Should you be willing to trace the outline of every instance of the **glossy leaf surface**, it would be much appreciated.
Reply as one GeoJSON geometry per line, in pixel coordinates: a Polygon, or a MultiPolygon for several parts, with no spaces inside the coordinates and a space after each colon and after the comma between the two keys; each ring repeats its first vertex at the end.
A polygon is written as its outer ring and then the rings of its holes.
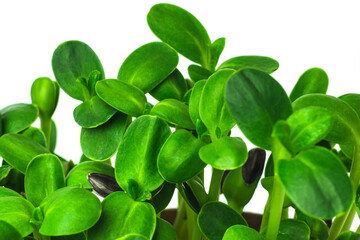
{"type": "Polygon", "coordinates": [[[161,42],[153,42],[144,45],[132,52],[126,59],[121,66],[117,78],[122,81],[141,89],[145,94],[153,89],[170,75],[175,69],[178,63],[179,58],[177,52],[173,49],[167,45],[161,42]]]}
{"type": "Polygon", "coordinates": [[[91,173],[102,173],[110,176],[114,176],[114,168],[107,164],[100,162],[90,161],[86,161],[88,162],[84,162],[77,165],[70,171],[66,177],[66,185],[69,186],[79,186],[79,185],[86,189],[91,189],[93,188],[91,184],[89,182],[87,178],[87,175],[91,173]]]}
{"type": "Polygon", "coordinates": [[[36,106],[32,104],[19,103],[17,104],[13,104],[6,107],[0,110],[2,125],[2,132],[5,133],[16,133],[21,131],[29,127],[37,118],[39,114],[39,110],[36,106]]]}
{"type": "Polygon", "coordinates": [[[12,166],[8,165],[4,165],[0,167],[0,184],[2,180],[6,178],[12,169],[13,169],[12,166]]]}
{"type": "Polygon", "coordinates": [[[95,226],[88,231],[88,240],[116,239],[117,238],[123,237],[128,234],[139,234],[151,239],[155,231],[156,225],[156,216],[155,211],[151,205],[151,204],[144,202],[138,202],[134,200],[124,192],[116,192],[111,194],[102,201],[102,212],[100,220],[96,224],[95,226]]]}
{"type": "Polygon", "coordinates": [[[180,183],[185,181],[193,177],[201,171],[206,165],[200,158],[198,154],[199,149],[205,144],[193,136],[192,133],[185,130],[177,130],[167,139],[162,148],[159,154],[157,164],[159,172],[163,178],[169,182],[176,183],[180,183]]]}
{"type": "Polygon", "coordinates": [[[31,97],[32,103],[36,105],[39,109],[40,117],[44,117],[50,119],[54,112],[56,108],[58,102],[59,96],[59,86],[57,83],[46,77],[42,77],[37,79],[33,82],[31,89],[31,97]]]}
{"type": "Polygon", "coordinates": [[[175,189],[175,184],[167,183],[169,182],[164,181],[164,183],[159,187],[160,189],[158,192],[156,189],[152,195],[152,199],[151,197],[150,202],[152,204],[156,211],[156,213],[158,213],[162,211],[167,207],[171,200],[173,196],[175,189]]]}
{"type": "Polygon", "coordinates": [[[48,153],[48,150],[43,146],[27,137],[17,134],[4,134],[0,139],[0,154],[9,164],[22,173],[25,173],[28,164],[36,155],[44,153],[48,153]]]}
{"type": "Polygon", "coordinates": [[[153,97],[159,101],[166,99],[172,98],[173,99],[182,100],[184,95],[187,90],[187,86],[184,78],[181,73],[178,69],[175,69],[169,76],[153,89],[149,92],[153,97]]]}
{"type": "Polygon", "coordinates": [[[107,122],[104,124],[95,128],[82,128],[80,138],[80,142],[83,153],[89,158],[93,160],[105,160],[110,158],[117,150],[119,146],[125,130],[126,126],[127,126],[128,116],[118,112],[107,122]]]}
{"type": "Polygon", "coordinates": [[[150,113],[151,115],[155,115],[164,120],[174,125],[182,127],[187,129],[191,129],[194,130],[195,126],[191,120],[189,113],[189,107],[184,103],[178,100],[174,99],[165,99],[158,103],[152,108],[150,113]]]}
{"type": "Polygon", "coordinates": [[[80,188],[67,187],[58,190],[54,192],[42,201],[40,207],[44,218],[39,231],[41,234],[51,236],[69,235],[82,232],[92,227],[99,219],[101,212],[101,204],[99,200],[95,195],[88,191],[80,188]]]}
{"type": "Polygon", "coordinates": [[[199,152],[199,155],[202,161],[208,164],[217,169],[228,170],[235,169],[243,165],[246,161],[248,155],[246,146],[244,142],[241,138],[237,137],[229,137],[225,136],[216,141],[202,147],[199,152]]]}
{"type": "Polygon", "coordinates": [[[152,240],[177,240],[177,235],[173,226],[168,222],[160,218],[157,218],[156,227],[156,229],[153,237],[152,240]]]}
{"type": "Polygon", "coordinates": [[[0,220],[0,234],[1,238],[5,240],[5,239],[18,240],[23,240],[23,238],[16,228],[11,225],[8,223],[2,220],[0,220]]]}
{"type": "Polygon", "coordinates": [[[138,234],[128,234],[123,237],[115,239],[117,240],[150,240],[142,235],[138,234]]]}
{"type": "Polygon", "coordinates": [[[359,136],[360,132],[360,120],[354,109],[347,104],[347,103],[340,99],[336,98],[332,96],[321,94],[308,94],[297,99],[293,104],[294,111],[297,111],[301,109],[306,107],[313,106],[324,108],[332,114],[333,120],[333,126],[328,134],[325,139],[331,142],[342,144],[353,144],[356,136],[359,136]]]}
{"type": "Polygon", "coordinates": [[[224,62],[220,65],[218,69],[225,69],[230,68],[228,69],[238,70],[248,68],[259,70],[269,74],[273,72],[278,69],[279,65],[279,63],[275,60],[271,58],[263,56],[238,56],[240,57],[235,57],[228,60],[224,62]]]}
{"type": "Polygon", "coordinates": [[[25,130],[21,132],[21,135],[23,135],[33,140],[43,146],[46,147],[47,143],[46,142],[46,138],[42,130],[38,128],[32,127],[30,127],[25,130]]]}
{"type": "Polygon", "coordinates": [[[360,240],[360,233],[357,233],[349,231],[346,231],[342,233],[335,239],[338,240],[360,240]]]}
{"type": "Polygon", "coordinates": [[[215,69],[216,66],[218,62],[220,56],[224,49],[225,45],[225,38],[219,38],[212,43],[210,47],[211,56],[210,63],[211,69],[215,69]]]}
{"type": "Polygon", "coordinates": [[[192,14],[177,6],[169,4],[156,4],[151,9],[147,16],[147,21],[150,28],[157,37],[171,46],[182,55],[191,60],[202,65],[207,68],[210,54],[209,49],[211,42],[209,37],[205,29],[202,25],[192,14]]]}
{"type": "Polygon", "coordinates": [[[88,128],[93,128],[98,126],[106,122],[116,113],[116,109],[115,109],[108,105],[104,102],[97,96],[93,96],[91,99],[86,101],[82,103],[74,109],[73,115],[76,123],[83,127],[88,128]]]}
{"type": "Polygon", "coordinates": [[[207,80],[202,92],[200,100],[199,111],[200,117],[204,124],[209,129],[210,133],[214,135],[217,128],[221,129],[221,134],[226,133],[235,125],[235,121],[226,103],[225,96],[225,88],[228,81],[230,77],[235,72],[232,70],[222,70],[216,72],[207,80]]]}
{"type": "Polygon", "coordinates": [[[299,240],[308,240],[310,237],[310,230],[308,226],[302,221],[291,219],[288,219],[281,221],[278,234],[277,236],[277,240],[286,240],[293,239],[294,237],[294,233],[296,233],[296,239],[299,240]]]}
{"type": "Polygon", "coordinates": [[[97,70],[100,74],[99,79],[104,79],[105,77],[104,70],[98,57],[94,51],[86,44],[82,42],[78,41],[67,41],[59,45],[54,52],[52,58],[52,66],[55,77],[61,88],[70,96],[76,99],[81,100],[85,100],[83,92],[83,87],[76,79],[83,78],[87,79],[91,72],[97,70]]]}
{"type": "Polygon", "coordinates": [[[346,170],[338,158],[327,149],[320,147],[315,147],[301,152],[292,160],[280,160],[278,164],[278,172],[280,180],[284,186],[286,193],[299,209],[307,215],[324,219],[329,219],[347,211],[353,199],[352,185],[348,176],[346,170]]]}
{"type": "Polygon", "coordinates": [[[284,90],[277,81],[267,74],[257,70],[249,69],[245,69],[232,75],[226,87],[226,100],[230,110],[238,126],[245,136],[253,143],[263,149],[271,149],[272,140],[271,135],[273,126],[275,122],[281,119],[286,119],[292,112],[291,104],[284,90]]]}
{"type": "Polygon", "coordinates": [[[228,228],[234,225],[243,225],[247,226],[245,219],[234,210],[225,204],[220,202],[209,202],[203,206],[198,216],[198,225],[202,233],[210,240],[221,240],[223,236],[228,228]]]}
{"type": "Polygon", "coordinates": [[[196,83],[192,89],[191,95],[189,101],[189,114],[191,119],[194,124],[196,124],[197,120],[200,119],[199,109],[201,97],[202,92],[206,82],[205,80],[201,80],[196,83]]]}
{"type": "Polygon", "coordinates": [[[115,176],[121,188],[129,192],[130,188],[129,181],[131,180],[135,181],[138,185],[140,192],[145,191],[151,192],[160,186],[164,181],[158,172],[156,163],[157,161],[157,157],[162,146],[171,133],[170,129],[164,121],[154,116],[144,115],[133,121],[127,130],[120,145],[115,164],[115,176]]]}
{"type": "Polygon", "coordinates": [[[125,82],[114,79],[107,79],[105,80],[98,81],[95,87],[96,92],[101,99],[106,103],[119,111],[132,116],[138,116],[143,113],[145,108],[146,98],[144,94],[140,89],[129,84],[125,82]]]}
{"type": "Polygon", "coordinates": [[[300,77],[293,89],[290,95],[290,99],[293,103],[296,99],[304,95],[312,93],[319,93],[326,94],[329,80],[327,75],[325,71],[319,68],[311,68],[303,73],[300,77]]]}
{"type": "Polygon", "coordinates": [[[201,80],[205,80],[209,78],[212,74],[212,72],[200,66],[196,65],[190,65],[188,68],[188,73],[192,81],[197,82],[201,80]]]}
{"type": "Polygon", "coordinates": [[[232,240],[236,239],[247,240],[262,240],[264,239],[262,235],[260,233],[253,229],[243,225],[234,225],[227,229],[222,239],[223,240],[232,240]]]}
{"type": "Polygon", "coordinates": [[[49,154],[41,154],[32,159],[28,166],[26,170],[25,179],[25,191],[27,199],[36,207],[39,206],[42,200],[56,190],[65,186],[65,178],[64,174],[63,167],[60,161],[55,155],[49,154]]]}

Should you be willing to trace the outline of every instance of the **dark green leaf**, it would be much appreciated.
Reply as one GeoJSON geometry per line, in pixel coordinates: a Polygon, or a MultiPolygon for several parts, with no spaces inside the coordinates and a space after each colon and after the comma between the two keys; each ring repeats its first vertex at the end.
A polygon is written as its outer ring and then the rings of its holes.
{"type": "Polygon", "coordinates": [[[243,225],[248,226],[244,218],[231,208],[225,204],[220,202],[209,202],[202,207],[200,212],[198,216],[198,224],[202,233],[210,240],[221,240],[223,236],[228,228],[234,225],[243,225]]]}
{"type": "Polygon", "coordinates": [[[262,235],[260,233],[253,229],[246,226],[240,225],[234,225],[229,228],[226,231],[222,239],[223,240],[232,240],[236,239],[247,240],[262,240],[264,239],[262,235]]]}
{"type": "Polygon", "coordinates": [[[99,219],[101,212],[101,204],[98,198],[90,192],[81,188],[65,187],[54,192],[44,199],[40,206],[44,218],[39,231],[41,234],[49,236],[55,236],[76,234],[84,231],[92,227],[99,219]]]}
{"type": "Polygon", "coordinates": [[[86,100],[83,91],[84,87],[76,79],[83,78],[88,78],[91,72],[97,70],[100,74],[99,79],[104,79],[105,77],[104,70],[100,61],[96,54],[89,46],[82,42],[78,41],[68,41],[59,45],[54,52],[52,58],[52,66],[55,77],[61,88],[70,96],[76,99],[81,100],[86,100]]]}
{"type": "Polygon", "coordinates": [[[329,233],[329,229],[327,225],[324,221],[320,219],[314,218],[307,216],[304,214],[298,209],[296,209],[296,219],[299,220],[304,221],[309,227],[311,231],[310,235],[310,239],[324,240],[328,239],[329,233]]]}
{"type": "Polygon", "coordinates": [[[167,139],[162,148],[159,154],[157,164],[159,172],[163,178],[169,182],[176,183],[180,183],[185,181],[193,177],[199,173],[206,165],[199,157],[198,153],[199,149],[205,144],[200,140],[196,139],[192,134],[192,133],[185,130],[177,130],[167,139]]]}
{"type": "Polygon", "coordinates": [[[177,240],[177,235],[173,226],[168,222],[160,218],[157,218],[156,229],[153,237],[152,240],[177,240]]]}
{"type": "Polygon", "coordinates": [[[102,203],[102,213],[100,219],[95,226],[88,231],[87,239],[90,240],[116,239],[117,238],[123,237],[128,234],[139,234],[151,239],[155,231],[156,225],[156,214],[151,204],[144,202],[139,202],[135,201],[124,192],[114,192],[104,199],[102,203]]]}
{"type": "Polygon", "coordinates": [[[37,118],[39,114],[39,110],[36,106],[32,104],[19,103],[17,104],[10,105],[0,110],[2,126],[2,133],[16,133],[21,131],[29,127],[37,118]]]}
{"type": "Polygon", "coordinates": [[[205,80],[209,78],[209,77],[214,73],[200,66],[196,65],[190,65],[188,68],[188,73],[192,81],[197,82],[201,80],[205,80]]]}
{"type": "Polygon", "coordinates": [[[328,77],[325,71],[319,68],[311,68],[303,73],[300,77],[293,89],[290,95],[290,99],[293,103],[296,99],[304,95],[312,93],[321,93],[325,94],[327,92],[328,84],[328,77]]]}
{"type": "Polygon", "coordinates": [[[226,100],[233,116],[239,128],[250,141],[261,148],[266,149],[271,149],[272,141],[271,135],[273,126],[275,122],[282,119],[285,120],[292,112],[291,104],[284,90],[277,81],[267,74],[257,70],[249,69],[244,69],[232,75],[226,87],[226,100]]]}
{"type": "Polygon", "coordinates": [[[182,100],[184,95],[187,90],[187,88],[185,80],[181,73],[178,69],[175,69],[169,76],[152,90],[151,89],[150,93],[153,97],[159,101],[166,99],[173,98],[173,99],[182,100]]]}
{"type": "Polygon", "coordinates": [[[281,221],[278,234],[277,236],[277,240],[287,240],[291,239],[296,240],[308,240],[310,237],[310,230],[308,226],[302,221],[297,220],[293,219],[287,219],[282,221],[281,221]]]}
{"type": "Polygon", "coordinates": [[[151,9],[147,16],[147,21],[150,28],[157,37],[171,46],[181,54],[192,61],[201,64],[204,68],[209,68],[210,61],[210,49],[211,41],[205,29],[202,25],[192,14],[177,6],[169,4],[156,4],[151,9]]]}
{"type": "Polygon", "coordinates": [[[145,108],[146,98],[144,94],[140,89],[125,82],[114,79],[105,79],[107,80],[102,80],[97,83],[95,88],[98,95],[103,101],[112,107],[122,112],[131,116],[138,116],[143,114],[145,108]]]}
{"type": "Polygon", "coordinates": [[[121,66],[117,78],[122,81],[141,89],[145,94],[153,89],[175,70],[179,60],[178,55],[175,50],[163,43],[159,42],[153,42],[144,45],[137,49],[128,56],[121,66]]]}
{"type": "Polygon", "coordinates": [[[280,180],[284,186],[286,193],[300,210],[310,216],[319,218],[328,219],[341,214],[347,211],[351,204],[353,199],[352,185],[348,176],[345,168],[337,157],[327,149],[320,147],[315,147],[310,149],[302,151],[292,160],[280,160],[278,163],[278,172],[280,180]]]}
{"type": "Polygon", "coordinates": [[[347,231],[342,233],[335,239],[338,240],[360,240],[360,233],[350,232],[352,231],[347,231]]]}
{"type": "Polygon", "coordinates": [[[235,57],[228,60],[224,62],[220,65],[218,69],[225,69],[229,68],[234,70],[238,70],[248,68],[250,68],[262,71],[269,74],[273,72],[278,69],[279,65],[279,63],[275,60],[271,58],[263,56],[238,56],[240,57],[235,57]]]}
{"type": "Polygon", "coordinates": [[[89,158],[93,160],[105,160],[110,158],[117,150],[119,146],[125,130],[128,121],[128,117],[120,112],[118,112],[107,122],[104,124],[95,128],[82,128],[81,132],[80,141],[81,147],[84,154],[89,158]]]}
{"type": "Polygon", "coordinates": [[[8,162],[9,164],[22,173],[25,173],[28,164],[35,156],[39,154],[48,153],[48,150],[43,146],[27,137],[17,134],[10,134],[12,133],[3,135],[0,139],[0,156],[8,162]]]}
{"type": "Polygon", "coordinates": [[[175,188],[175,184],[167,183],[169,182],[164,181],[164,182],[157,190],[153,191],[151,200],[150,201],[151,205],[152,204],[156,211],[156,213],[162,212],[168,205],[170,202],[173,196],[175,188]]]}
{"type": "Polygon", "coordinates": [[[156,117],[148,115],[144,115],[136,119],[128,128],[120,145],[115,164],[115,176],[118,183],[125,191],[129,191],[129,180],[135,180],[141,192],[146,191],[151,192],[160,186],[164,181],[159,174],[156,165],[157,157],[162,146],[171,133],[170,129],[164,121],[156,117]]]}
{"type": "Polygon", "coordinates": [[[51,240],[86,240],[85,234],[83,232],[78,234],[73,235],[57,236],[55,236],[51,237],[51,240]]]}
{"type": "Polygon", "coordinates": [[[195,129],[195,126],[191,120],[189,113],[189,107],[184,103],[178,100],[174,99],[165,99],[155,105],[152,109],[150,113],[150,114],[155,115],[171,124],[185,128],[193,130],[195,129]]]}
{"type": "Polygon", "coordinates": [[[73,115],[76,122],[81,126],[87,128],[93,128],[103,124],[109,120],[116,112],[116,109],[113,108],[108,105],[104,102],[97,96],[93,96],[91,99],[86,101],[82,103],[74,109],[73,115]]]}
{"type": "Polygon", "coordinates": [[[0,167],[0,184],[2,180],[6,178],[12,169],[13,169],[12,166],[8,165],[4,165],[0,167]]]}
{"type": "Polygon", "coordinates": [[[2,220],[0,220],[0,233],[1,239],[8,240],[23,240],[23,238],[16,228],[11,225],[8,223],[2,220]]]}

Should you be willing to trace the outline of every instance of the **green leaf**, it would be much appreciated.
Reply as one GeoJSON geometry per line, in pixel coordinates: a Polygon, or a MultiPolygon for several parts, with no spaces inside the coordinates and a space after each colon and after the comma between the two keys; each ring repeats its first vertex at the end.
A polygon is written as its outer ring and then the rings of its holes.
{"type": "MultiPolygon", "coordinates": [[[[234,127],[235,123],[234,119],[230,111],[225,99],[225,91],[226,85],[229,79],[234,72],[233,70],[222,70],[216,72],[207,80],[202,92],[200,100],[199,111],[200,117],[205,125],[209,130],[212,137],[215,136],[215,132],[218,127],[221,131],[221,134],[227,134],[234,127]]],[[[213,141],[216,139],[212,139],[213,141]]]]}
{"type": "Polygon", "coordinates": [[[296,99],[304,95],[312,93],[319,93],[326,94],[328,87],[328,77],[325,71],[319,68],[311,68],[303,73],[300,77],[293,89],[290,95],[290,99],[293,103],[296,99]]]}
{"type": "Polygon", "coordinates": [[[13,168],[9,173],[7,176],[1,183],[4,187],[12,189],[18,193],[25,192],[24,187],[24,181],[25,175],[17,170],[13,168]]]}
{"type": "Polygon", "coordinates": [[[54,192],[44,199],[40,206],[42,213],[44,217],[39,232],[44,235],[51,236],[69,235],[82,232],[92,227],[99,219],[101,212],[101,204],[98,198],[90,192],[81,188],[65,187],[54,192]]]}
{"type": "Polygon", "coordinates": [[[87,238],[89,240],[93,240],[114,239],[122,237],[128,234],[139,234],[151,239],[155,231],[156,225],[156,213],[150,203],[135,201],[124,192],[114,192],[104,199],[102,203],[102,212],[101,217],[94,227],[89,230],[87,238]]]}
{"type": "Polygon", "coordinates": [[[175,69],[178,63],[179,58],[177,52],[166,44],[159,42],[152,42],[142,46],[131,53],[125,60],[121,66],[117,78],[122,81],[141,89],[145,94],[153,89],[170,75],[175,69]]]}
{"type": "Polygon", "coordinates": [[[0,220],[4,221],[12,226],[20,233],[23,238],[33,232],[33,227],[30,221],[34,207],[31,203],[20,196],[0,196],[0,203],[0,220]]]}
{"type": "Polygon", "coordinates": [[[43,146],[46,147],[47,143],[46,144],[46,139],[45,135],[41,129],[33,127],[30,127],[28,128],[20,133],[20,134],[29,138],[33,140],[43,146]]]}
{"type": "Polygon", "coordinates": [[[2,133],[16,133],[21,131],[27,128],[33,123],[34,123],[37,118],[39,114],[39,110],[36,106],[32,104],[19,103],[17,104],[13,104],[6,107],[0,110],[1,119],[2,123],[2,133]]]}
{"type": "Polygon", "coordinates": [[[138,185],[140,193],[146,191],[150,192],[158,188],[164,181],[159,174],[156,165],[157,157],[162,146],[171,133],[170,129],[164,121],[156,117],[148,115],[145,115],[138,118],[130,124],[120,145],[115,164],[115,176],[118,183],[125,191],[129,191],[129,181],[131,180],[135,181],[138,185]]]}
{"type": "Polygon", "coordinates": [[[189,65],[188,69],[188,73],[192,81],[197,82],[201,80],[205,80],[209,78],[209,77],[214,73],[200,66],[196,65],[189,65]]]}
{"type": "Polygon", "coordinates": [[[199,108],[200,104],[201,95],[206,82],[205,80],[201,80],[197,82],[196,82],[192,90],[189,101],[189,114],[191,119],[194,124],[196,124],[198,119],[200,120],[199,108]]]}
{"type": "Polygon", "coordinates": [[[269,74],[273,72],[278,69],[279,65],[279,63],[275,60],[271,58],[263,56],[238,56],[240,57],[235,57],[228,60],[224,62],[219,66],[218,70],[221,69],[229,69],[238,70],[248,68],[255,69],[269,74]]]}
{"type": "Polygon", "coordinates": [[[149,239],[139,234],[128,234],[123,237],[115,239],[117,240],[149,240],[149,239]]]}
{"type": "Polygon", "coordinates": [[[346,212],[349,208],[353,199],[352,185],[348,176],[345,168],[338,158],[333,153],[326,149],[321,147],[316,147],[302,151],[292,160],[280,160],[278,164],[278,174],[287,194],[294,203],[301,211],[310,216],[324,219],[328,219],[346,212]]]}
{"type": "Polygon", "coordinates": [[[244,142],[241,138],[237,137],[229,137],[225,136],[216,141],[202,147],[199,151],[199,155],[202,161],[210,165],[214,168],[222,170],[228,170],[235,169],[243,165],[246,161],[248,155],[247,152],[247,148],[244,142]]]}
{"type": "MultiPolygon", "coordinates": [[[[82,150],[85,156],[93,160],[104,160],[108,159],[115,154],[119,146],[125,130],[128,121],[128,117],[120,112],[118,112],[107,122],[104,124],[95,128],[82,128],[80,138],[80,142],[82,150]]],[[[0,141],[1,144],[1,138],[0,141]]]]}
{"type": "Polygon", "coordinates": [[[98,81],[95,87],[96,92],[101,99],[106,103],[112,107],[122,112],[131,116],[138,116],[143,113],[145,108],[146,98],[144,94],[140,89],[125,82],[114,79],[107,79],[105,80],[98,81]]]}
{"type": "Polygon", "coordinates": [[[93,96],[90,100],[85,101],[75,108],[73,114],[75,121],[76,122],[81,126],[85,128],[93,128],[103,124],[109,120],[117,111],[115,109],[108,105],[104,102],[97,96],[93,96]]]}
{"type": "Polygon", "coordinates": [[[53,236],[52,235],[51,240],[86,240],[85,233],[83,232],[81,233],[76,234],[72,235],[58,236],[53,236]]]}
{"type": "Polygon", "coordinates": [[[247,226],[245,219],[234,210],[225,204],[220,202],[209,202],[202,207],[200,212],[198,216],[198,225],[202,233],[210,240],[221,240],[223,236],[228,228],[234,225],[243,225],[247,226]]]}
{"type": "Polygon", "coordinates": [[[360,188],[358,187],[356,192],[356,196],[355,201],[356,211],[359,217],[360,215],[360,188]]]}
{"type": "Polygon", "coordinates": [[[201,147],[205,145],[202,141],[195,138],[192,133],[185,130],[177,130],[167,139],[160,151],[157,162],[158,169],[160,174],[166,181],[174,183],[180,183],[185,181],[193,177],[199,173],[206,165],[199,157],[198,152],[201,147]]]}
{"type": "Polygon", "coordinates": [[[35,157],[29,164],[26,170],[25,179],[25,191],[27,199],[36,207],[39,206],[42,200],[56,190],[65,186],[65,178],[64,174],[63,167],[60,161],[55,155],[51,154],[42,154],[35,157]]]}
{"type": "Polygon", "coordinates": [[[85,100],[85,97],[83,91],[84,86],[81,85],[76,79],[83,78],[87,79],[90,74],[95,70],[100,73],[99,79],[104,79],[105,77],[104,70],[100,61],[96,54],[89,46],[82,42],[78,41],[68,41],[59,45],[54,52],[52,58],[52,66],[55,77],[61,88],[70,96],[76,99],[81,100],[85,100]]]}
{"type": "Polygon", "coordinates": [[[174,99],[165,99],[155,105],[151,110],[150,114],[153,115],[157,116],[162,119],[171,124],[182,127],[188,129],[194,130],[195,126],[191,120],[189,113],[189,107],[184,103],[178,100],[174,99]]]}
{"type": "Polygon", "coordinates": [[[27,137],[17,134],[13,134],[12,133],[3,135],[0,139],[0,156],[7,162],[16,169],[22,173],[25,173],[28,164],[33,158],[39,154],[48,153],[48,150],[43,146],[27,137]]]}
{"type": "Polygon", "coordinates": [[[267,74],[257,70],[249,69],[244,69],[232,75],[227,84],[225,94],[227,103],[232,114],[238,126],[245,136],[254,144],[264,149],[271,149],[272,141],[271,133],[275,122],[282,119],[285,120],[292,112],[291,104],[284,90],[277,81],[267,74]]]}
{"type": "Polygon", "coordinates": [[[294,233],[296,233],[296,240],[308,240],[310,237],[310,230],[308,226],[302,221],[297,220],[293,219],[285,219],[280,222],[280,224],[279,231],[277,236],[277,240],[285,240],[294,239],[294,233]]]}
{"type": "Polygon", "coordinates": [[[358,115],[360,118],[360,94],[350,93],[351,94],[346,94],[339,97],[339,99],[343,100],[344,101],[352,107],[358,115]]]}
{"type": "Polygon", "coordinates": [[[59,85],[54,81],[46,77],[42,77],[37,79],[33,82],[31,89],[31,97],[32,103],[38,107],[40,116],[45,118],[50,119],[53,114],[55,111],[58,102],[59,96],[59,85]]]}
{"type": "Polygon", "coordinates": [[[204,68],[209,68],[210,52],[210,48],[211,42],[207,32],[200,22],[190,13],[183,9],[177,6],[169,4],[156,4],[151,9],[147,16],[147,21],[150,28],[155,35],[164,42],[168,43],[171,46],[178,52],[192,61],[201,64],[204,68]]]}
{"type": "Polygon", "coordinates": [[[264,239],[262,235],[260,233],[253,229],[246,226],[240,225],[234,225],[229,228],[226,231],[222,239],[223,240],[232,240],[236,239],[247,240],[262,240],[264,239]]]}
{"type": "Polygon", "coordinates": [[[182,100],[184,95],[187,90],[186,82],[183,76],[179,70],[175,69],[169,76],[168,75],[164,81],[163,81],[153,89],[149,92],[153,97],[159,101],[166,99],[173,98],[173,99],[182,100]]]}
{"type": "Polygon", "coordinates": [[[84,162],[77,165],[70,171],[66,177],[66,185],[69,186],[79,186],[79,184],[82,188],[89,189],[93,189],[92,185],[88,182],[87,175],[91,173],[102,173],[114,177],[114,168],[111,166],[107,164],[100,162],[90,161],[86,161],[88,162],[84,162]]]}
{"type": "Polygon", "coordinates": [[[211,52],[211,58],[210,63],[211,69],[215,69],[218,62],[220,56],[225,46],[225,38],[220,38],[216,40],[211,44],[210,50],[211,52]]]}
{"type": "Polygon", "coordinates": [[[21,195],[15,191],[9,188],[5,187],[0,187],[0,197],[10,197],[8,196],[14,197],[18,197],[23,198],[22,195],[21,195]]]}
{"type": "Polygon", "coordinates": [[[320,219],[314,218],[307,216],[304,214],[298,209],[296,209],[296,219],[299,220],[304,221],[309,227],[311,232],[310,235],[310,239],[324,240],[328,239],[329,233],[329,229],[327,225],[324,221],[320,219]]]}
{"type": "Polygon", "coordinates": [[[5,179],[9,174],[10,172],[13,168],[12,166],[8,165],[4,165],[0,167],[0,183],[1,185],[1,181],[5,179]]]}
{"type": "Polygon", "coordinates": [[[171,200],[173,196],[175,189],[175,184],[167,183],[169,182],[164,181],[164,183],[156,190],[152,192],[152,197],[149,202],[152,204],[156,211],[156,213],[160,213],[161,212],[167,207],[171,200]]]}
{"type": "Polygon", "coordinates": [[[23,238],[19,232],[18,233],[17,229],[8,223],[2,220],[0,220],[0,234],[1,238],[5,240],[5,239],[18,240],[23,240],[23,238]]]}
{"type": "Polygon", "coordinates": [[[156,229],[153,237],[152,240],[177,240],[177,235],[173,226],[168,222],[160,218],[157,218],[156,229]]]}
{"type": "Polygon", "coordinates": [[[330,112],[333,118],[333,126],[328,134],[325,139],[331,142],[342,144],[353,144],[355,139],[360,135],[360,120],[358,116],[355,111],[352,107],[342,100],[329,95],[321,94],[308,94],[297,99],[293,104],[294,112],[299,110],[310,106],[314,106],[324,108],[329,112],[330,112]]]}
{"type": "Polygon", "coordinates": [[[335,239],[338,240],[360,240],[360,233],[357,233],[349,231],[346,231],[342,233],[335,239]]]}

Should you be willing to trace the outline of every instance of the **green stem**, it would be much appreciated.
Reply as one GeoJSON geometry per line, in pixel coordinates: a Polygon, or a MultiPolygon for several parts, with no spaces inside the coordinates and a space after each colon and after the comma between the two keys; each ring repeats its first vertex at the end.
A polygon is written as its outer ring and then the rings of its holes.
{"type": "Polygon", "coordinates": [[[284,219],[288,219],[289,217],[289,213],[288,209],[290,208],[286,207],[288,208],[283,208],[282,215],[281,219],[284,220],[284,219]]]}
{"type": "Polygon", "coordinates": [[[221,182],[224,171],[213,168],[212,176],[210,184],[208,199],[208,201],[217,201],[219,197],[220,191],[221,182]]]}
{"type": "Polygon", "coordinates": [[[348,229],[349,231],[353,222],[353,220],[355,216],[356,211],[356,207],[355,203],[353,203],[351,208],[347,215],[347,217],[341,230],[341,232],[347,231],[348,229]]]}
{"type": "Polygon", "coordinates": [[[188,234],[188,238],[186,239],[192,239],[192,237],[194,229],[194,223],[195,225],[193,214],[193,210],[186,204],[185,203],[186,208],[187,224],[188,234]]]}
{"type": "Polygon", "coordinates": [[[51,237],[50,236],[46,236],[39,233],[39,228],[37,227],[35,227],[33,233],[34,238],[37,240],[51,240],[51,237]]]}
{"type": "Polygon", "coordinates": [[[178,198],[179,200],[176,218],[174,224],[175,231],[177,232],[178,236],[182,231],[182,226],[183,226],[186,219],[185,220],[186,211],[185,206],[185,202],[183,198],[181,197],[180,193],[178,193],[179,197],[178,198]]]}
{"type": "Polygon", "coordinates": [[[270,206],[271,200],[271,196],[269,193],[269,196],[265,206],[263,215],[261,224],[260,229],[260,231],[264,229],[267,226],[269,217],[270,206]]]}
{"type": "Polygon", "coordinates": [[[356,231],[356,233],[360,233],[360,225],[359,225],[356,231]]]}
{"type": "Polygon", "coordinates": [[[47,148],[50,149],[51,133],[51,118],[41,117],[40,116],[41,128],[41,129],[45,135],[46,138],[47,148]]]}
{"type": "Polygon", "coordinates": [[[237,201],[235,201],[231,198],[229,198],[227,202],[228,203],[228,207],[229,206],[239,213],[241,215],[243,212],[243,208],[244,206],[237,201]]]}

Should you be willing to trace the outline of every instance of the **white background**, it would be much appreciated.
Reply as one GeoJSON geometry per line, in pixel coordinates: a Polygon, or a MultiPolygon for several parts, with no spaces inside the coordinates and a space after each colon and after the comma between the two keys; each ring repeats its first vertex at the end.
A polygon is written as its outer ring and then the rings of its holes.
{"type": "MultiPolygon", "coordinates": [[[[300,75],[306,70],[312,67],[320,67],[326,71],[330,80],[328,94],[336,96],[351,92],[360,94],[360,5],[355,1],[306,1],[253,1],[236,0],[232,1],[168,1],[186,9],[198,18],[206,28],[212,41],[220,37],[226,37],[226,47],[219,61],[222,62],[229,58],[241,55],[262,55],[272,57],[280,63],[280,67],[273,75],[289,93],[300,75]]],[[[36,78],[46,76],[54,79],[51,66],[51,59],[53,51],[61,42],[69,40],[80,40],[86,43],[96,52],[103,64],[107,78],[116,78],[120,65],[131,52],[142,45],[157,39],[151,32],[147,25],[146,16],[152,5],[160,2],[151,0],[131,1],[110,0],[96,1],[87,0],[35,1],[8,1],[0,0],[0,108],[15,103],[30,102],[30,86],[36,78]]],[[[53,117],[58,126],[58,143],[56,152],[62,156],[77,162],[81,155],[79,140],[80,128],[73,120],[72,111],[80,102],[71,98],[61,91],[57,110],[53,117]]],[[[268,194],[260,186],[253,200],[245,209],[250,211],[262,212],[268,194]]],[[[181,58],[179,68],[186,77],[189,60],[181,58]]],[[[237,129],[233,135],[242,136],[237,129]]],[[[176,207],[176,201],[172,201],[171,206],[176,207]]],[[[254,146],[249,143],[247,148],[254,146]]]]}

